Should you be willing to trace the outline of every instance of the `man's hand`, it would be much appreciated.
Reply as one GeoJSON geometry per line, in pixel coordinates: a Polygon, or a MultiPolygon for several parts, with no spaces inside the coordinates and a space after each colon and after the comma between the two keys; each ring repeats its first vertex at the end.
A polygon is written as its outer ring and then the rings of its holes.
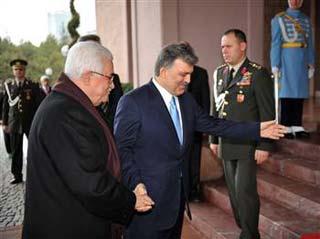
{"type": "Polygon", "coordinates": [[[285,126],[278,124],[275,123],[275,121],[264,121],[266,122],[261,122],[260,127],[260,136],[263,138],[268,138],[277,140],[285,136],[283,135],[287,132],[287,128],[285,126]]]}
{"type": "Polygon", "coordinates": [[[315,70],[314,65],[310,64],[309,65],[308,73],[308,77],[309,79],[313,78],[315,70]]]}
{"type": "Polygon", "coordinates": [[[145,186],[143,183],[139,183],[136,187],[133,192],[135,193],[136,197],[136,202],[135,209],[139,212],[145,212],[151,209],[154,204],[153,200],[147,195],[147,191],[145,186]]]}
{"type": "Polygon", "coordinates": [[[147,191],[145,185],[143,183],[139,183],[134,190],[134,193],[141,195],[147,195],[147,191]]]}
{"type": "Polygon", "coordinates": [[[210,144],[209,146],[212,153],[215,158],[218,154],[218,144],[210,144]]]}
{"type": "Polygon", "coordinates": [[[257,162],[257,164],[261,164],[268,159],[269,155],[269,152],[267,151],[260,150],[256,150],[255,153],[255,159],[257,162]]]}
{"type": "Polygon", "coordinates": [[[135,192],[136,198],[136,202],[135,207],[136,211],[141,212],[145,212],[151,209],[154,204],[153,200],[147,195],[140,195],[136,193],[135,192]]]}

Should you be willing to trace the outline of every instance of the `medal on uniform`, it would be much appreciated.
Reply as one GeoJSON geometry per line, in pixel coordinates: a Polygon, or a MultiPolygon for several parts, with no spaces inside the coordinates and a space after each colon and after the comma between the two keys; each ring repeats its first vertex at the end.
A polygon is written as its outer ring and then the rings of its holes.
{"type": "Polygon", "coordinates": [[[243,102],[245,98],[244,94],[237,94],[237,101],[238,103],[242,103],[243,102]]]}
{"type": "Polygon", "coordinates": [[[26,91],[26,99],[29,100],[31,99],[31,96],[29,91],[26,91]]]}

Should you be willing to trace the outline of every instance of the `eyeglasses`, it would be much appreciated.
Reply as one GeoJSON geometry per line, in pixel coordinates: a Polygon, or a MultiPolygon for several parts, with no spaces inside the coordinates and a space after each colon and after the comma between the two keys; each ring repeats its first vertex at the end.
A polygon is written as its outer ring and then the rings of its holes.
{"type": "Polygon", "coordinates": [[[93,71],[89,71],[92,73],[105,77],[109,80],[112,81],[115,75],[113,72],[111,75],[112,76],[105,75],[101,73],[93,71]]]}

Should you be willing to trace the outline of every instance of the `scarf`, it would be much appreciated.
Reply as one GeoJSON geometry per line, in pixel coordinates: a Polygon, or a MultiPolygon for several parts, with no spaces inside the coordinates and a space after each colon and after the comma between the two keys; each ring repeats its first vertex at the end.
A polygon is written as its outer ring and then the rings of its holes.
{"type": "Polygon", "coordinates": [[[70,97],[76,101],[80,104],[96,119],[103,130],[105,137],[107,146],[109,150],[106,156],[107,164],[106,162],[107,169],[116,179],[120,180],[120,162],[115,143],[112,135],[109,128],[96,109],[86,94],[78,87],[63,73],[62,73],[53,89],[55,91],[66,95],[70,97]]]}

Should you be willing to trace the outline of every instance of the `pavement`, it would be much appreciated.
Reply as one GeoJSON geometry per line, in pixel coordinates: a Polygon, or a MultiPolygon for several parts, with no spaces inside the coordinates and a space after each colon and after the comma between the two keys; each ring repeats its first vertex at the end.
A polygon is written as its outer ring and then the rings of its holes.
{"type": "MultiPolygon", "coordinates": [[[[13,226],[21,225],[23,221],[24,205],[25,183],[15,185],[11,185],[10,182],[12,178],[11,169],[11,159],[8,155],[5,149],[4,145],[3,136],[2,132],[0,132],[0,232],[8,228],[15,227],[13,226]]],[[[25,173],[25,159],[23,169],[25,173]]],[[[24,146],[27,143],[25,138],[24,146]]]]}

